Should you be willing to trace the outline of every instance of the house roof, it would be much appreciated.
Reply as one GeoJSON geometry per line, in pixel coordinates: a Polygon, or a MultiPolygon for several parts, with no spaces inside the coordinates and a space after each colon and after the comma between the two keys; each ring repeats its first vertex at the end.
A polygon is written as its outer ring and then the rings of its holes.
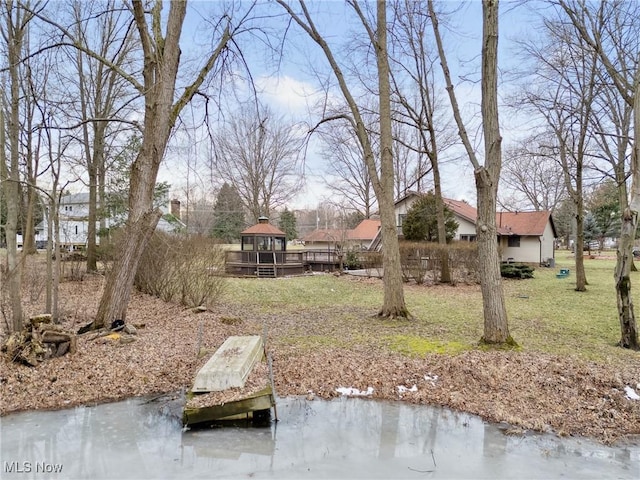
{"type": "Polygon", "coordinates": [[[349,239],[358,240],[372,240],[376,235],[381,226],[381,221],[376,219],[365,219],[354,229],[349,231],[349,239]]]}
{"type": "Polygon", "coordinates": [[[242,231],[240,235],[267,235],[282,236],[286,236],[286,234],[276,227],[268,223],[258,223],[242,231]]]}
{"type": "Polygon", "coordinates": [[[477,215],[477,210],[472,206],[468,203],[464,201],[445,198],[443,198],[444,203],[451,209],[451,211],[460,217],[469,221],[474,224],[476,223],[477,215]]]}
{"type": "Polygon", "coordinates": [[[60,205],[79,204],[89,204],[89,192],[82,192],[80,193],[76,193],[64,195],[60,198],[60,205]]]}
{"type": "Polygon", "coordinates": [[[334,242],[339,241],[343,239],[349,238],[349,230],[331,229],[316,229],[305,236],[301,239],[305,242],[334,242]]]}
{"type": "MultiPolygon", "coordinates": [[[[557,236],[553,220],[549,211],[520,211],[512,212],[504,211],[496,213],[496,221],[497,231],[499,235],[542,236],[548,222],[551,222],[553,237],[557,236]]],[[[444,198],[442,199],[455,215],[470,222],[475,225],[477,218],[477,208],[464,201],[444,198]]],[[[407,201],[413,197],[418,197],[421,195],[416,192],[408,192],[406,195],[395,202],[396,205],[407,201]]]]}
{"type": "Polygon", "coordinates": [[[353,229],[346,230],[338,229],[316,229],[301,239],[305,242],[337,242],[347,240],[351,240],[370,241],[375,238],[380,228],[381,224],[380,220],[376,219],[364,219],[353,229]]]}
{"type": "Polygon", "coordinates": [[[419,197],[421,195],[418,192],[409,190],[405,194],[405,195],[396,200],[394,204],[396,206],[407,201],[411,198],[415,197],[419,197]]]}
{"type": "Polygon", "coordinates": [[[510,234],[525,236],[543,236],[547,224],[551,221],[554,238],[556,236],[555,227],[549,211],[529,211],[517,212],[497,212],[496,217],[496,221],[499,231],[505,230],[510,234]]]}

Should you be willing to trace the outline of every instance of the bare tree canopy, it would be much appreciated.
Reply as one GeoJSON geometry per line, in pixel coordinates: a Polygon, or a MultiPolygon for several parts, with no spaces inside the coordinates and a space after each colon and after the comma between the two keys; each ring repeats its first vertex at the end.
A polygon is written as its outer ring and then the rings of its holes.
{"type": "Polygon", "coordinates": [[[511,192],[511,196],[501,202],[506,210],[525,210],[532,209],[537,211],[541,210],[554,211],[556,207],[566,196],[566,190],[561,166],[554,156],[547,155],[539,149],[539,138],[537,137],[522,141],[520,145],[512,147],[506,150],[503,165],[501,184],[506,187],[506,191],[511,192]]]}
{"type": "Polygon", "coordinates": [[[354,0],[348,2],[361,24],[375,54],[378,108],[379,156],[376,156],[373,146],[376,134],[369,131],[365,121],[363,104],[358,102],[353,93],[356,89],[348,83],[344,70],[326,39],[318,30],[305,2],[300,0],[300,11],[296,12],[285,0],[277,1],[283,7],[293,20],[322,50],[347,105],[347,111],[330,119],[324,118],[321,122],[340,119],[349,123],[355,132],[363,151],[365,164],[378,202],[381,220],[381,226],[384,278],[384,300],[378,315],[382,317],[405,318],[411,317],[404,300],[394,205],[394,173],[390,70],[387,46],[387,6],[385,0],[377,0],[375,14],[366,15],[369,11],[361,9],[367,5],[354,0]]]}
{"type": "Polygon", "coordinates": [[[298,192],[302,185],[300,153],[302,149],[303,139],[302,133],[296,125],[288,124],[283,116],[278,116],[268,108],[263,106],[257,109],[251,106],[240,109],[232,115],[213,134],[213,155],[211,165],[213,172],[223,181],[234,187],[242,200],[243,205],[255,222],[261,216],[270,216],[272,211],[285,206],[298,192]]]}
{"type": "Polygon", "coordinates": [[[621,330],[620,346],[635,350],[640,350],[640,343],[631,292],[631,268],[633,261],[632,251],[640,210],[640,131],[640,49],[638,43],[638,28],[640,16],[640,6],[635,2],[612,1],[596,4],[579,0],[558,0],[557,4],[569,20],[574,32],[595,54],[604,67],[609,79],[625,102],[633,108],[633,141],[629,174],[631,178],[630,196],[628,200],[622,196],[626,193],[621,187],[622,223],[615,274],[618,314],[621,330]]]}

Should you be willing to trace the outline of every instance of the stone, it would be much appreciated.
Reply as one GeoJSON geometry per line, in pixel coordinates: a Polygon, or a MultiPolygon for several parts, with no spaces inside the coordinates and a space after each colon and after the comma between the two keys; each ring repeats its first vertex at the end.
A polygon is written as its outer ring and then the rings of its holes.
{"type": "Polygon", "coordinates": [[[128,334],[133,335],[137,335],[137,330],[133,325],[127,324],[124,327],[123,331],[128,334]]]}

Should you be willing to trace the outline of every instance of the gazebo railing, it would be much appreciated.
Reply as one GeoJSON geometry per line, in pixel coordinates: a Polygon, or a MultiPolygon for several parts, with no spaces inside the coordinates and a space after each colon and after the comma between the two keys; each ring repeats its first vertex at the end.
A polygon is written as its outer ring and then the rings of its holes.
{"type": "Polygon", "coordinates": [[[226,259],[227,263],[257,264],[274,264],[278,265],[283,264],[299,264],[303,263],[303,252],[301,251],[288,252],[266,251],[226,251],[226,259]]]}

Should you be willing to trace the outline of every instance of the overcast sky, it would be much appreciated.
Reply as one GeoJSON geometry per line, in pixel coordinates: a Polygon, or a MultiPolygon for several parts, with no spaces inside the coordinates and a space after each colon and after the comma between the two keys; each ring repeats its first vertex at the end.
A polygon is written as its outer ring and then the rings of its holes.
{"type": "MultiPolygon", "coordinates": [[[[319,90],[318,81],[313,73],[314,69],[326,70],[326,62],[318,46],[311,43],[296,25],[291,25],[287,37],[288,43],[283,57],[275,59],[257,42],[248,45],[246,53],[256,85],[261,89],[261,100],[277,111],[284,113],[294,122],[311,124],[318,120],[309,112],[309,107],[317,98],[319,90]]],[[[472,135],[479,129],[478,116],[480,96],[479,71],[482,23],[481,2],[477,0],[462,4],[455,17],[454,32],[446,32],[445,44],[451,69],[456,77],[463,75],[470,80],[456,84],[456,91],[467,116],[476,119],[469,130],[472,135]]],[[[343,46],[358,24],[352,12],[343,2],[322,0],[308,3],[320,30],[333,47],[343,46]]],[[[160,180],[165,180],[172,184],[178,196],[188,178],[192,186],[198,176],[205,185],[208,177],[205,155],[195,147],[190,152],[175,146],[160,174],[160,180]],[[185,157],[189,157],[189,169],[185,163],[185,157]]],[[[502,2],[501,7],[500,42],[500,69],[508,70],[513,62],[513,39],[531,34],[530,11],[525,7],[514,8],[514,3],[502,2]]],[[[445,196],[456,199],[465,199],[475,204],[475,190],[472,168],[460,149],[460,159],[444,167],[443,175],[445,196]]],[[[313,143],[307,153],[306,164],[307,186],[294,201],[290,208],[313,208],[329,194],[322,184],[324,166],[313,143]]],[[[197,25],[202,26],[202,18],[215,6],[215,2],[197,1],[191,4],[192,9],[183,34],[185,59],[206,46],[206,35],[197,25]]],[[[518,126],[511,121],[505,126],[505,116],[501,115],[504,144],[508,143],[511,136],[517,134],[518,126]]],[[[277,30],[285,25],[284,18],[272,19],[264,22],[277,30]]],[[[186,141],[204,144],[207,140],[203,134],[194,133],[195,138],[186,141]]],[[[269,3],[272,12],[281,13],[277,5],[269,3]]],[[[503,93],[510,86],[503,81],[500,88],[503,93]]],[[[458,3],[448,2],[447,7],[456,7],[458,3]]],[[[482,145],[479,135],[475,144],[482,145]]],[[[179,143],[185,143],[184,137],[179,143]]]]}

